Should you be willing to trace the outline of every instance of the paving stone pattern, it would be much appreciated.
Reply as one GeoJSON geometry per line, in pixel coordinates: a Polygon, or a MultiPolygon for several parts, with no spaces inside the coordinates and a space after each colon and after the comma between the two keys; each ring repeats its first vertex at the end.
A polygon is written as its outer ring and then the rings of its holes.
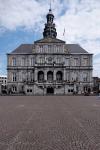
{"type": "Polygon", "coordinates": [[[1,96],[0,99],[0,150],[100,150],[100,97],[78,96],[50,96],[37,96],[31,97],[33,96],[25,97],[21,96],[15,97],[14,96],[10,97],[5,96],[1,96]]]}

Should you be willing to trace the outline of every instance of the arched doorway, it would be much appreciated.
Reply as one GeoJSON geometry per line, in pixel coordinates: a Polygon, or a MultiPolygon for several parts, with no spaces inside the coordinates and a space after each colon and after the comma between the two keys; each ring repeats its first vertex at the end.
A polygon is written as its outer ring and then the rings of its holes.
{"type": "Polygon", "coordinates": [[[50,87],[48,87],[47,90],[47,94],[54,94],[54,88],[50,87]]]}

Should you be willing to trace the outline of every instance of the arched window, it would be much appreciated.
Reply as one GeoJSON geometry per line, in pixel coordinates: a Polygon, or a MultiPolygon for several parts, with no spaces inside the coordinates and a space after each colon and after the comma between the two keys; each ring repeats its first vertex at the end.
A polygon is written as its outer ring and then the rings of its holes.
{"type": "Polygon", "coordinates": [[[63,75],[61,71],[58,71],[56,75],[56,80],[59,82],[63,80],[63,75]]]}
{"type": "Polygon", "coordinates": [[[47,74],[47,79],[49,82],[53,81],[53,72],[51,71],[50,70],[47,74]]]}
{"type": "Polygon", "coordinates": [[[44,72],[43,71],[39,71],[38,74],[38,82],[43,82],[44,80],[44,72]]]}

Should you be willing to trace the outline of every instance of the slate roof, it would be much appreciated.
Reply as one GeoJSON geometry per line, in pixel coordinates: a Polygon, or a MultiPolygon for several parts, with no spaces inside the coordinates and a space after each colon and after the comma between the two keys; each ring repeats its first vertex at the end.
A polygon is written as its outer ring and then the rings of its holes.
{"type": "Polygon", "coordinates": [[[32,53],[33,45],[34,44],[23,44],[21,45],[13,51],[12,50],[11,54],[31,54],[32,53]]]}
{"type": "Polygon", "coordinates": [[[69,53],[81,53],[79,54],[83,53],[81,54],[86,53],[88,54],[89,53],[78,44],[66,44],[66,48],[68,49],[69,53]]]}
{"type": "MultiPolygon", "coordinates": [[[[21,45],[13,51],[9,54],[32,54],[32,50],[34,46],[34,44],[23,44],[21,45]]],[[[70,52],[72,54],[76,53],[81,54],[82,53],[83,54],[87,54],[89,53],[80,46],[81,45],[75,44],[66,44],[66,49],[68,49],[70,55],[70,52]]]]}

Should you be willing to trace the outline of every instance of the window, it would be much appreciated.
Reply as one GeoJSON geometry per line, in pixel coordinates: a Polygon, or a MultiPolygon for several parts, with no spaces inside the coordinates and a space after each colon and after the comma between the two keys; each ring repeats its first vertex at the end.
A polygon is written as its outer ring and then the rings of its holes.
{"type": "Polygon", "coordinates": [[[35,65],[34,64],[34,58],[31,58],[31,66],[35,65]]]}
{"type": "Polygon", "coordinates": [[[77,66],[78,64],[78,58],[74,58],[74,66],[77,66]]]}
{"type": "Polygon", "coordinates": [[[17,87],[15,86],[12,87],[12,92],[16,93],[15,92],[17,91],[17,87]]]}
{"type": "Polygon", "coordinates": [[[32,93],[32,89],[27,89],[27,93],[32,93]]]}
{"type": "Polygon", "coordinates": [[[29,92],[29,89],[27,89],[27,92],[29,92]]]}
{"type": "Polygon", "coordinates": [[[69,58],[66,58],[66,66],[69,66],[69,58]]]}
{"type": "Polygon", "coordinates": [[[66,76],[66,80],[69,81],[69,73],[67,71],[66,76]]]}
{"type": "Polygon", "coordinates": [[[30,92],[32,92],[32,89],[30,89],[30,92]]]}
{"type": "Polygon", "coordinates": [[[44,52],[48,52],[48,45],[45,45],[44,48],[44,52]]]}
{"type": "Polygon", "coordinates": [[[40,52],[41,54],[43,50],[43,46],[41,45],[40,45],[40,52]]]}
{"type": "Polygon", "coordinates": [[[73,89],[71,89],[71,92],[73,92],[73,89]]]}
{"type": "Polygon", "coordinates": [[[52,63],[53,58],[52,57],[48,57],[50,58],[47,58],[47,62],[50,63],[52,63]]]}
{"type": "Polygon", "coordinates": [[[87,86],[84,86],[84,92],[87,92],[88,88],[87,86]]]}
{"type": "Polygon", "coordinates": [[[57,80],[58,82],[62,81],[63,75],[61,71],[58,71],[56,75],[57,80]]]}
{"type": "Polygon", "coordinates": [[[57,57],[57,63],[60,64],[61,62],[61,57],[57,57]]]}
{"type": "Polygon", "coordinates": [[[83,76],[83,81],[86,82],[87,80],[87,73],[84,73],[83,76]]]}
{"type": "Polygon", "coordinates": [[[40,52],[40,48],[37,44],[36,48],[36,52],[40,52]]]}
{"type": "Polygon", "coordinates": [[[48,51],[50,54],[51,50],[51,45],[48,45],[48,51]]]}
{"type": "Polygon", "coordinates": [[[83,80],[86,81],[87,81],[87,77],[84,77],[83,80]]]}
{"type": "Polygon", "coordinates": [[[22,64],[21,62],[22,66],[25,66],[25,58],[22,58],[22,64]]]}
{"type": "Polygon", "coordinates": [[[44,63],[44,57],[40,57],[39,59],[39,63],[42,64],[44,63]]]}
{"type": "Polygon", "coordinates": [[[12,78],[13,83],[14,82],[17,81],[17,77],[16,73],[13,73],[12,78]]]}
{"type": "Polygon", "coordinates": [[[43,82],[44,80],[44,72],[43,71],[39,71],[38,74],[38,82],[43,82]]]}
{"type": "Polygon", "coordinates": [[[77,72],[72,72],[71,77],[72,75],[72,81],[77,81],[78,77],[78,76],[77,72]]]}
{"type": "Polygon", "coordinates": [[[69,94],[70,93],[70,89],[68,89],[69,94]]]}
{"type": "Polygon", "coordinates": [[[47,79],[49,82],[53,81],[53,72],[52,71],[48,71],[47,75],[47,79]]]}
{"type": "Polygon", "coordinates": [[[12,61],[12,66],[16,66],[16,58],[13,58],[12,61]]]}
{"type": "Polygon", "coordinates": [[[45,54],[46,50],[46,45],[44,45],[43,47],[43,51],[45,54]]]}
{"type": "Polygon", "coordinates": [[[84,58],[84,66],[87,66],[88,64],[88,58],[84,58]]]}

